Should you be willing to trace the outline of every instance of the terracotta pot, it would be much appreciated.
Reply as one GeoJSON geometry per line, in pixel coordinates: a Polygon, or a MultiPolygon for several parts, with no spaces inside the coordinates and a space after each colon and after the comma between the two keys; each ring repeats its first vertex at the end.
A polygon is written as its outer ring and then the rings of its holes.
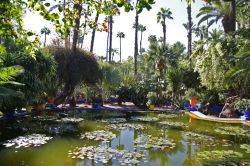
{"type": "Polygon", "coordinates": [[[47,100],[48,104],[54,104],[54,102],[55,98],[51,96],[48,96],[47,100]]]}
{"type": "Polygon", "coordinates": [[[38,104],[34,106],[34,109],[38,111],[41,111],[45,109],[45,104],[38,104]]]}
{"type": "Polygon", "coordinates": [[[196,96],[192,96],[190,102],[192,108],[195,108],[197,103],[197,100],[196,96]]]}

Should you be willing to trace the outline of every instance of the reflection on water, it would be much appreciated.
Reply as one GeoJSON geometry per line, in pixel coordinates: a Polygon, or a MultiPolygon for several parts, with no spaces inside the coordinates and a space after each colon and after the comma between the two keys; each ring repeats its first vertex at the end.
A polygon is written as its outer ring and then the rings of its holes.
{"type": "MultiPolygon", "coordinates": [[[[61,128],[66,128],[62,126],[71,126],[73,132],[71,134],[68,129],[66,134],[59,130],[55,134],[51,134],[51,130],[46,131],[46,128],[50,129],[60,121],[49,122],[33,121],[27,122],[24,120],[28,132],[19,131],[19,128],[15,128],[15,130],[8,126],[4,128],[0,132],[4,134],[8,133],[8,136],[2,137],[0,144],[0,165],[5,165],[16,166],[20,165],[39,166],[88,166],[111,165],[122,165],[119,161],[119,157],[115,158],[114,157],[105,164],[98,162],[93,159],[86,159],[81,160],[68,157],[69,150],[71,150],[77,147],[94,146],[98,146],[107,147],[121,151],[126,150],[132,152],[137,152],[143,154],[143,156],[138,164],[132,164],[130,165],[161,166],[169,165],[172,166],[179,166],[184,165],[188,166],[197,165],[195,158],[196,152],[207,150],[233,150],[243,152],[238,146],[243,143],[249,143],[249,139],[241,140],[235,140],[235,137],[228,136],[224,136],[214,132],[215,129],[220,127],[229,126],[227,124],[211,123],[200,121],[190,121],[188,117],[181,115],[171,118],[165,118],[163,117],[157,121],[142,122],[138,121],[130,121],[129,117],[125,114],[121,115],[128,120],[124,123],[140,124],[146,127],[144,129],[124,128],[116,130],[112,129],[112,130],[117,136],[109,142],[104,142],[84,139],[80,139],[80,134],[88,131],[89,132],[97,130],[111,130],[111,128],[107,129],[108,124],[113,121],[110,119],[104,121],[100,118],[109,118],[112,113],[107,112],[103,115],[99,112],[97,120],[94,113],[74,113],[74,117],[80,117],[85,119],[80,122],[75,122],[71,124],[60,122],[61,128]],[[1,144],[7,140],[6,139],[14,138],[18,135],[36,134],[35,131],[54,137],[48,143],[39,147],[16,148],[14,147],[6,148],[1,144]],[[160,143],[154,144],[149,148],[138,146],[138,144],[133,141],[143,137],[147,141],[152,137],[163,138],[172,141],[174,146],[166,148],[162,148],[160,143]],[[188,128],[173,128],[159,125],[159,121],[169,121],[172,125],[176,122],[181,122],[188,126],[188,128]],[[29,128],[29,125],[33,127],[36,126],[36,130],[29,128]],[[231,142],[226,142],[227,140],[231,140],[231,142]],[[43,125],[42,129],[39,128],[43,125]]],[[[146,117],[157,117],[157,114],[151,114],[146,117]]],[[[233,126],[241,128],[238,124],[233,126]]],[[[143,113],[138,116],[143,116],[143,113]]]]}

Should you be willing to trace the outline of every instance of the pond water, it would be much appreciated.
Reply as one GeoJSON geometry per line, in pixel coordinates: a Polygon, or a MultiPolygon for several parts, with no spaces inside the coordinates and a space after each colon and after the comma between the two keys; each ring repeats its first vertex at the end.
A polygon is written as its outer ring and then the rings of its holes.
{"type": "Polygon", "coordinates": [[[29,117],[13,122],[6,124],[1,124],[0,131],[0,165],[7,166],[17,165],[28,166],[83,166],[120,165],[171,166],[178,166],[185,165],[189,166],[204,165],[250,165],[250,132],[247,127],[240,125],[233,125],[194,120],[182,113],[178,113],[172,114],[168,113],[130,112],[124,112],[104,111],[100,112],[86,111],[74,111],[63,113],[51,113],[33,118],[29,117]]]}

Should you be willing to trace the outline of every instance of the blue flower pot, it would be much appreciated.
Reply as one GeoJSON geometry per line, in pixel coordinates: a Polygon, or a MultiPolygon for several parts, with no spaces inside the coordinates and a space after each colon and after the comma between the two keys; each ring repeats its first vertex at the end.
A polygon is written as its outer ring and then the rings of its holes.
{"type": "Polygon", "coordinates": [[[246,118],[246,120],[250,120],[250,108],[249,108],[244,111],[244,115],[246,118]]]}

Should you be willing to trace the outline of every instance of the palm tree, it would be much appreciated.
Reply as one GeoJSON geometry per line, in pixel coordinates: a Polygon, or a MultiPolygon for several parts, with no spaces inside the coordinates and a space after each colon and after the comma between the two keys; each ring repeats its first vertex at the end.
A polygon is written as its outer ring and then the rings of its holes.
{"type": "Polygon", "coordinates": [[[109,24],[107,26],[107,31],[106,29],[107,34],[106,47],[106,60],[108,63],[109,58],[108,57],[109,50],[108,52],[109,48],[109,26],[110,28],[109,23],[109,18],[107,17],[105,17],[104,22],[105,23],[109,24]]]}
{"type": "Polygon", "coordinates": [[[81,45],[81,48],[83,48],[83,45],[86,32],[87,24],[88,23],[87,19],[89,11],[90,5],[91,4],[87,4],[87,9],[84,9],[84,22],[85,20],[83,27],[84,25],[83,33],[82,31],[82,36],[80,40],[82,41],[80,41],[81,45]]]}
{"type": "MultiPolygon", "coordinates": [[[[91,39],[90,52],[93,52],[94,44],[95,36],[96,28],[93,28],[92,33],[91,39]]],[[[95,23],[97,24],[99,17],[99,13],[97,10],[95,18],[95,23]]],[[[100,4],[102,1],[103,0],[100,0],[100,4]]]]}
{"type": "Polygon", "coordinates": [[[113,61],[112,60],[112,56],[111,58],[112,54],[112,37],[113,33],[112,35],[113,27],[113,16],[109,16],[109,62],[113,61]]]}
{"type": "Polygon", "coordinates": [[[118,32],[117,35],[118,38],[120,38],[120,63],[121,61],[121,38],[125,38],[125,36],[124,32],[118,32]]]}
{"type": "Polygon", "coordinates": [[[200,37],[200,40],[203,40],[204,38],[208,38],[208,35],[207,28],[204,24],[203,26],[199,26],[194,29],[194,34],[195,32],[196,37],[200,37]]]}
{"type": "Polygon", "coordinates": [[[183,25],[184,27],[187,31],[188,45],[188,52],[189,58],[191,56],[192,52],[192,32],[194,32],[195,28],[193,23],[192,21],[190,25],[189,21],[188,23],[184,23],[183,25]]]}
{"type": "Polygon", "coordinates": [[[218,1],[213,1],[207,6],[202,7],[196,17],[198,17],[202,16],[198,24],[199,25],[203,22],[208,20],[209,18],[208,27],[209,27],[213,24],[218,22],[220,20],[222,21],[223,29],[224,27],[224,32],[227,33],[233,32],[235,31],[236,23],[236,1],[234,0],[232,0],[229,2],[221,0],[216,0],[218,1]]]}
{"type": "Polygon", "coordinates": [[[118,54],[119,54],[118,49],[116,48],[112,48],[112,50],[110,52],[112,53],[112,57],[111,60],[114,61],[114,56],[118,54]]]}
{"type": "Polygon", "coordinates": [[[81,1],[75,1],[74,6],[73,4],[74,17],[75,15],[74,20],[73,35],[72,46],[72,50],[75,51],[76,51],[78,37],[80,26],[81,15],[83,7],[82,8],[83,3],[82,5],[81,1]]]}
{"type": "Polygon", "coordinates": [[[209,33],[210,37],[209,38],[210,40],[215,41],[219,41],[221,38],[223,34],[223,31],[221,30],[214,29],[210,32],[209,33]]]}
{"type": "Polygon", "coordinates": [[[172,14],[172,13],[168,7],[168,9],[162,8],[161,8],[159,12],[157,14],[157,23],[161,23],[161,24],[163,28],[163,35],[164,43],[166,43],[166,19],[173,19],[172,14]]]}
{"type": "MultiPolygon", "coordinates": [[[[148,53],[149,57],[148,61],[150,61],[154,63],[154,68],[159,74],[160,82],[164,80],[165,80],[166,69],[166,65],[169,60],[168,61],[169,53],[169,45],[164,43],[164,42],[160,44],[156,43],[150,43],[149,48],[149,49],[148,53]]],[[[162,99],[162,86],[160,86],[158,96],[159,94],[159,98],[162,99]]]]}
{"type": "Polygon", "coordinates": [[[191,3],[188,3],[187,9],[188,19],[188,53],[189,57],[191,57],[192,51],[192,23],[193,25],[192,21],[192,17],[191,12],[192,8],[191,7],[191,3]]]}
{"type": "MultiPolygon", "coordinates": [[[[134,77],[137,78],[137,64],[138,48],[138,33],[139,17],[139,13],[138,9],[136,9],[135,22],[135,36],[134,51],[134,77]]],[[[136,6],[138,5],[139,1],[140,0],[136,0],[136,6]]]]}
{"type": "Polygon", "coordinates": [[[157,42],[157,38],[156,35],[149,35],[148,40],[150,43],[156,43],[157,42]]]}
{"type": "Polygon", "coordinates": [[[44,34],[44,48],[46,45],[46,40],[47,34],[48,36],[51,32],[49,28],[45,27],[41,29],[41,34],[44,34]]]}
{"type": "Polygon", "coordinates": [[[143,32],[147,31],[146,30],[146,26],[145,26],[141,24],[139,24],[138,29],[138,31],[142,32],[141,33],[140,46],[140,54],[142,54],[142,36],[143,32]]]}

